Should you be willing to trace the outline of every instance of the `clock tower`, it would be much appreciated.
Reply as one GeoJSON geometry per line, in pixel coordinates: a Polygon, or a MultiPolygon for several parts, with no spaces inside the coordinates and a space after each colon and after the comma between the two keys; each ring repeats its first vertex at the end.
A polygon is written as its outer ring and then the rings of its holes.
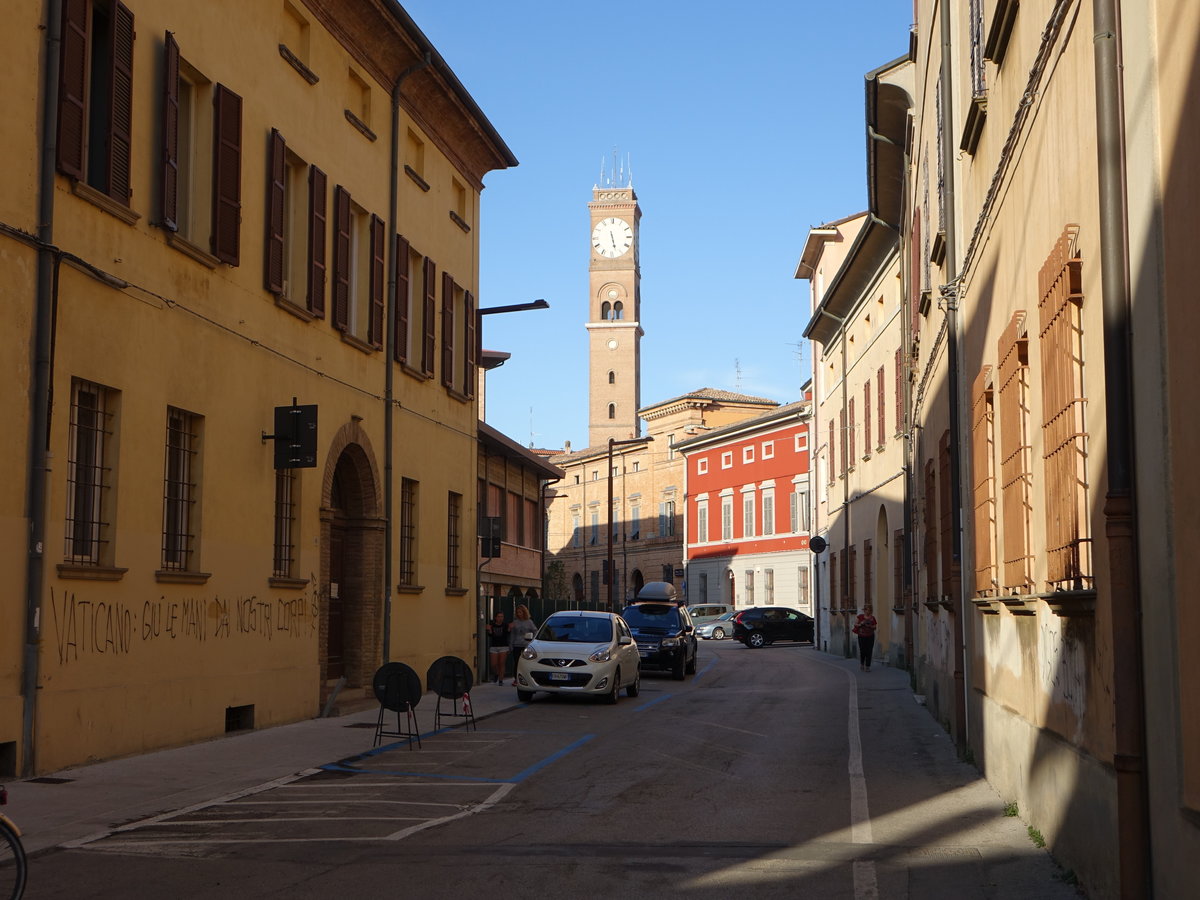
{"type": "Polygon", "coordinates": [[[594,187],[592,201],[588,204],[590,219],[589,315],[587,327],[589,334],[589,447],[605,445],[610,437],[623,440],[639,436],[640,378],[640,292],[639,237],[641,211],[628,173],[614,171],[606,178],[601,172],[601,184],[594,187]]]}

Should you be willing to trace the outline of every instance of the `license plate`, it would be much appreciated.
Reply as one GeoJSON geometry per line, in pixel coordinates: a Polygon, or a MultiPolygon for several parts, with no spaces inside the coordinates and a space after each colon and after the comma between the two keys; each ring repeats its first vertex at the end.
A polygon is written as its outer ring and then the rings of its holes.
{"type": "Polygon", "coordinates": [[[561,672],[553,672],[549,674],[549,680],[554,681],[568,681],[570,677],[569,673],[561,672]]]}

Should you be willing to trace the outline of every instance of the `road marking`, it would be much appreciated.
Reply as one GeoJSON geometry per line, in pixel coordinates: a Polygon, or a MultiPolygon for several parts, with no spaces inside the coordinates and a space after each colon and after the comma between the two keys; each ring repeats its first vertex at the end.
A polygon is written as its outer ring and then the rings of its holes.
{"type": "Polygon", "coordinates": [[[635,707],[634,711],[639,712],[671,698],[672,694],[664,694],[639,706],[635,707]]]}

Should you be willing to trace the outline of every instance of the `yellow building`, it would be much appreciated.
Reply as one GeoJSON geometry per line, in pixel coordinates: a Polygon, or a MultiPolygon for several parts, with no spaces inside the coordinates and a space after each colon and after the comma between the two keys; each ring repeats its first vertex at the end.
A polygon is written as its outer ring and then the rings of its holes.
{"type": "Polygon", "coordinates": [[[389,0],[278,0],[270,3],[68,0],[14,7],[0,45],[25,78],[8,81],[1,134],[8,163],[0,174],[0,259],[8,298],[0,314],[15,374],[3,387],[10,425],[0,449],[14,477],[0,494],[8,589],[0,610],[0,771],[30,773],[299,719],[368,692],[371,675],[384,659],[405,661],[422,673],[437,656],[475,653],[476,377],[479,195],[485,173],[517,162],[459,81],[402,8],[389,0]]]}

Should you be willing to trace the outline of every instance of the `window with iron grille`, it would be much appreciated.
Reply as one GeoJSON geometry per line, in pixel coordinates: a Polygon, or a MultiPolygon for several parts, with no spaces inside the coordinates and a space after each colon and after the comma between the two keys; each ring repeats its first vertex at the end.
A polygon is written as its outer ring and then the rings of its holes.
{"type": "Polygon", "coordinates": [[[296,473],[295,469],[280,469],[276,471],[275,487],[273,576],[280,578],[292,578],[294,573],[295,541],[294,533],[296,505],[295,501],[296,473]]]}
{"type": "Polygon", "coordinates": [[[1040,348],[1043,370],[1041,395],[1044,420],[1042,424],[1043,461],[1047,494],[1045,507],[1048,561],[1047,578],[1052,588],[1074,590],[1092,587],[1092,541],[1089,523],[1089,489],[1087,467],[1087,428],[1083,376],[1081,255],[1076,245],[1079,226],[1068,225],[1039,273],[1040,348]]]}
{"type": "Polygon", "coordinates": [[[853,608],[857,608],[857,599],[858,595],[857,586],[857,554],[858,550],[857,545],[852,545],[847,549],[846,556],[847,578],[847,593],[848,607],[853,608]]]}
{"type": "Polygon", "coordinates": [[[807,608],[810,603],[810,577],[809,568],[802,566],[797,569],[798,589],[798,603],[801,608],[807,608]]]}
{"type": "Polygon", "coordinates": [[[748,607],[754,604],[754,570],[746,570],[745,573],[743,594],[745,603],[748,607]]]}
{"type": "Polygon", "coordinates": [[[993,594],[997,586],[995,547],[996,530],[994,444],[994,410],[991,366],[984,366],[976,377],[972,391],[972,469],[974,481],[974,520],[975,588],[981,597],[993,594]]]}
{"type": "Polygon", "coordinates": [[[950,597],[955,593],[954,586],[957,567],[955,557],[955,536],[953,526],[953,512],[952,508],[950,432],[946,430],[939,441],[939,482],[941,486],[939,501],[941,584],[941,593],[943,597],[950,597]]]}
{"type": "Polygon", "coordinates": [[[1026,593],[1032,588],[1031,560],[1032,456],[1030,429],[1028,350],[1024,311],[1017,311],[1000,339],[998,350],[1000,376],[997,402],[999,419],[1001,548],[1003,561],[1001,588],[1007,593],[1026,593]]]}
{"type": "Polygon", "coordinates": [[[461,571],[461,535],[462,495],[454,492],[449,492],[448,497],[447,526],[447,587],[453,589],[462,588],[461,571]]]}
{"type": "Polygon", "coordinates": [[[938,571],[937,542],[937,514],[936,509],[937,479],[933,460],[927,460],[925,466],[925,494],[922,505],[922,524],[924,532],[924,563],[926,571],[925,592],[925,602],[935,602],[937,598],[938,571]]]}
{"type": "Polygon", "coordinates": [[[401,485],[399,535],[399,561],[398,572],[399,584],[406,586],[413,586],[417,585],[416,556],[418,498],[418,482],[412,479],[402,478],[401,485]]]}
{"type": "Polygon", "coordinates": [[[874,606],[874,570],[873,543],[872,539],[865,539],[864,543],[863,578],[863,606],[874,606]]]}
{"type": "Polygon", "coordinates": [[[898,609],[903,608],[904,586],[905,531],[901,529],[894,531],[892,545],[893,575],[893,608],[898,609]]]}
{"type": "Polygon", "coordinates": [[[168,571],[195,571],[194,560],[196,539],[194,528],[198,490],[197,479],[198,473],[197,456],[199,448],[201,417],[176,408],[170,407],[167,417],[164,488],[162,559],[162,569],[168,571]]]}
{"type": "Polygon", "coordinates": [[[71,409],[67,480],[67,505],[65,559],[73,563],[93,565],[110,562],[107,551],[110,543],[109,526],[105,514],[111,482],[111,465],[109,459],[115,392],[102,386],[79,379],[72,379],[71,409]]]}
{"type": "Polygon", "coordinates": [[[774,573],[773,569],[764,569],[764,601],[766,605],[774,605],[774,573]]]}

